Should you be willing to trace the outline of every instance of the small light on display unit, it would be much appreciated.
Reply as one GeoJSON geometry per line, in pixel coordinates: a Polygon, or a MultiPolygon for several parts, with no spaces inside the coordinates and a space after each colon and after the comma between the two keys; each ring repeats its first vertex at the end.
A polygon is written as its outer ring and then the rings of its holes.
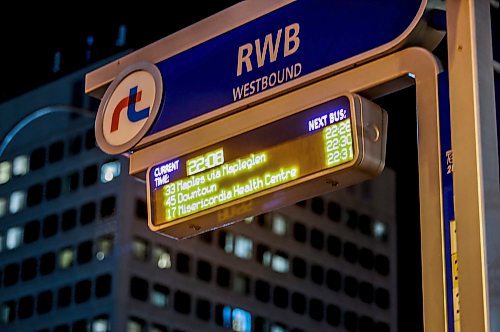
{"type": "MultiPolygon", "coordinates": [[[[294,203],[305,198],[300,196],[299,191],[310,197],[330,191],[352,183],[356,183],[379,174],[383,168],[385,156],[385,138],[387,119],[385,112],[378,106],[357,96],[347,95],[318,105],[274,121],[202,149],[150,167],[147,175],[148,195],[150,208],[149,223],[150,228],[176,238],[183,238],[264,212],[294,203]],[[367,125],[377,128],[380,134],[376,136],[365,134],[367,125]],[[332,180],[331,174],[346,174],[332,180]],[[313,185],[313,181],[321,181],[317,185],[313,185]]],[[[286,234],[286,219],[277,215],[272,225],[273,231],[278,235],[286,234]]],[[[233,250],[226,240],[226,252],[233,250]]]]}

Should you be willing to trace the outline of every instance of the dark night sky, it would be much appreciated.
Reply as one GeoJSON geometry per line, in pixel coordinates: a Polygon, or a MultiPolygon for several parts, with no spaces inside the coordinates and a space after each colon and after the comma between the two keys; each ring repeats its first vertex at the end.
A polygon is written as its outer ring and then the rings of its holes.
{"type": "Polygon", "coordinates": [[[0,16],[0,58],[2,79],[0,85],[0,102],[10,99],[35,87],[80,68],[89,63],[86,59],[87,37],[91,35],[95,38],[91,51],[91,62],[107,57],[125,49],[137,49],[179,30],[238,2],[234,0],[211,0],[209,1],[183,1],[175,2],[176,7],[174,11],[171,1],[165,1],[163,5],[139,5],[131,7],[123,3],[113,6],[113,9],[104,9],[101,3],[97,5],[88,4],[84,7],[73,2],[60,6],[45,3],[28,8],[26,3],[15,5],[8,11],[2,10],[2,15],[12,16],[8,20],[0,16]],[[118,33],[118,27],[122,24],[127,25],[127,44],[121,48],[114,46],[118,33]],[[61,51],[61,71],[56,74],[52,72],[55,51],[61,51]]]}

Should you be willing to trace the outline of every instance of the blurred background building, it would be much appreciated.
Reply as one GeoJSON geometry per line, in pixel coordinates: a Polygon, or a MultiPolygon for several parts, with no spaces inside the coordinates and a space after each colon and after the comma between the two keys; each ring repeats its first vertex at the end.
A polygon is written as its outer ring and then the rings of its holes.
{"type": "Polygon", "coordinates": [[[0,105],[0,135],[3,139],[0,152],[0,331],[37,331],[41,332],[86,331],[98,332],[111,331],[145,332],[178,331],[338,331],[397,331],[396,185],[394,172],[387,168],[379,178],[326,196],[313,198],[280,210],[184,241],[175,241],[151,232],[147,227],[146,189],[144,183],[128,175],[128,162],[125,158],[106,155],[96,148],[93,124],[98,101],[85,97],[83,89],[83,76],[90,67],[43,86],[0,105]]]}

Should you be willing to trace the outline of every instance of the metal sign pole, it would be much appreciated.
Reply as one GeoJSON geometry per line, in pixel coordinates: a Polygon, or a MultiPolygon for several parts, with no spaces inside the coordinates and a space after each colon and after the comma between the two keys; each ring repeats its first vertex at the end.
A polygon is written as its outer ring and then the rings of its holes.
{"type": "Polygon", "coordinates": [[[454,174],[455,209],[458,255],[460,311],[461,331],[480,331],[499,330],[489,316],[496,310],[489,305],[490,290],[495,289],[495,280],[488,280],[487,262],[494,262],[500,251],[498,241],[496,246],[493,241],[493,233],[498,237],[497,226],[500,214],[499,181],[494,96],[493,71],[489,1],[479,0],[447,0],[447,11],[451,122],[454,174]],[[486,256],[486,243],[490,235],[492,240],[486,256]]]}

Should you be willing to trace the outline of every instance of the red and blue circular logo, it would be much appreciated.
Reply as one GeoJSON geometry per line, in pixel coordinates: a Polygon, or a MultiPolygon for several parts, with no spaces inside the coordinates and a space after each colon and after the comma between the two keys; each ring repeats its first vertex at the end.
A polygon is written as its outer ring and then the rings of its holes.
{"type": "Polygon", "coordinates": [[[162,84],[161,73],[155,65],[148,63],[139,63],[127,68],[118,75],[108,88],[101,102],[96,119],[96,139],[99,146],[104,152],[111,154],[117,154],[126,152],[132,149],[145,135],[153,123],[159,110],[162,97],[162,84]]]}

